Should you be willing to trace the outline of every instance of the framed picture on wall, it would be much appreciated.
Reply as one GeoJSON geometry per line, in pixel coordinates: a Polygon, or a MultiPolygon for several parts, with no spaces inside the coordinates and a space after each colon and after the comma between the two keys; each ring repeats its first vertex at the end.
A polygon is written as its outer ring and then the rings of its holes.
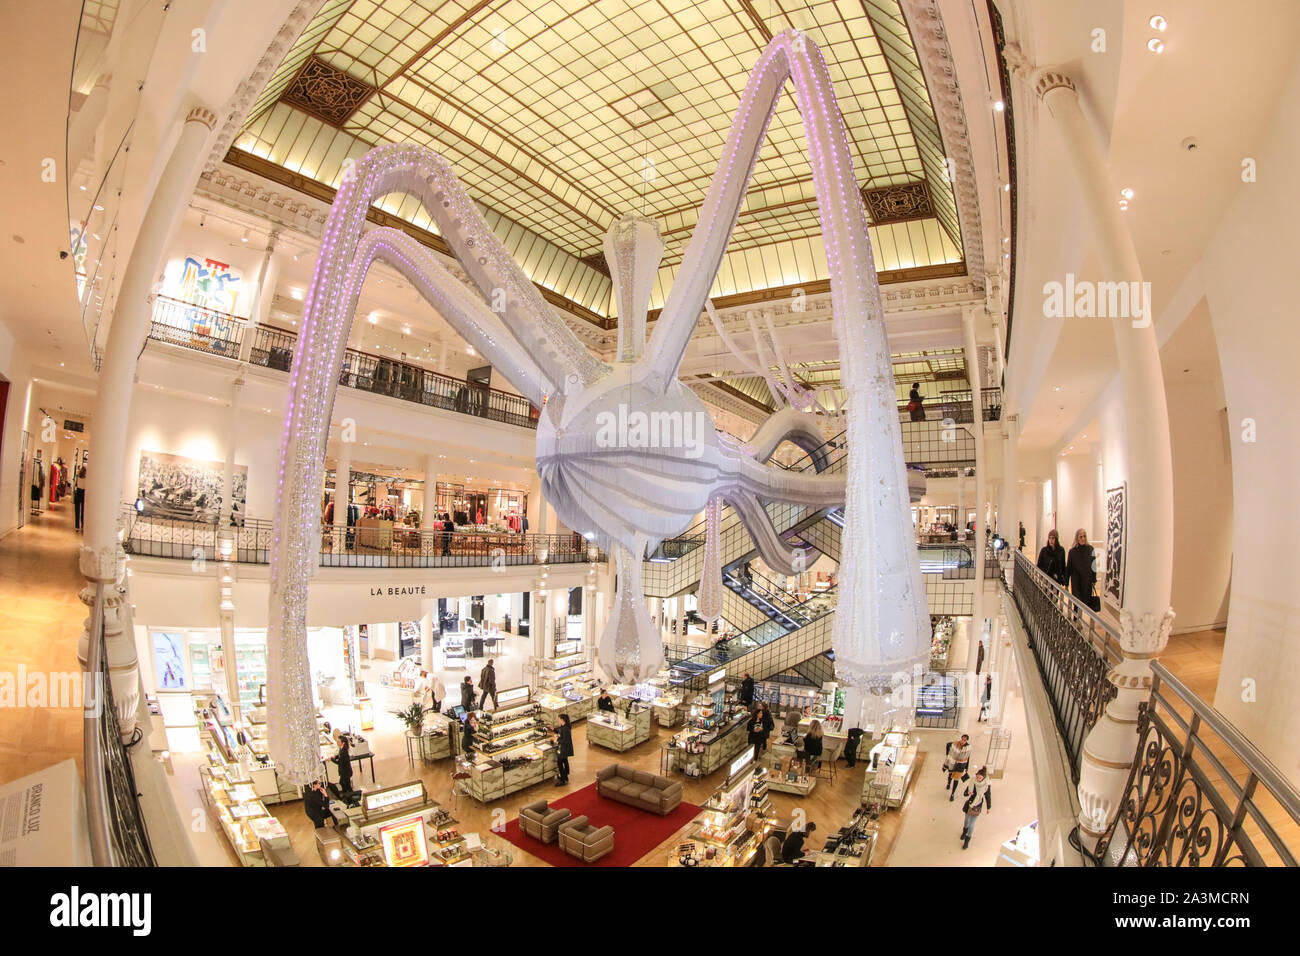
{"type": "MultiPolygon", "coordinates": [[[[138,484],[142,515],[214,524],[220,515],[225,464],[152,451],[141,451],[138,484]]],[[[248,471],[247,466],[237,465],[233,468],[231,516],[232,525],[242,526],[245,511],[248,471]]]]}
{"type": "Polygon", "coordinates": [[[1117,610],[1123,606],[1124,586],[1126,531],[1127,481],[1119,486],[1106,491],[1106,573],[1103,598],[1117,610]]]}

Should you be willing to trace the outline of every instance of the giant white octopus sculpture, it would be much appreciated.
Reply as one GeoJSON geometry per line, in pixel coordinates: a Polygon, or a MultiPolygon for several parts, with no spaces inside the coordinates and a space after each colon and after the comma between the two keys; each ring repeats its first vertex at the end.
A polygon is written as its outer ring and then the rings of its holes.
{"type": "Polygon", "coordinates": [[[662,251],[655,223],[629,215],[618,221],[604,240],[621,316],[617,362],[597,361],[553,310],[496,238],[442,156],[420,147],[400,144],[376,147],[355,163],[338,190],[306,300],[284,427],[271,568],[268,695],[271,751],[281,772],[297,783],[314,779],[320,771],[306,642],[306,609],[319,525],[318,498],[334,395],[358,296],[370,264],[380,258],[400,270],[453,327],[530,401],[543,409],[537,432],[537,465],[544,495],[567,526],[590,535],[615,556],[618,578],[615,611],[600,641],[599,660],[609,676],[635,680],[657,671],[663,654],[640,588],[641,561],[663,539],[682,532],[712,499],[725,499],[737,511],[766,562],[789,574],[794,554],[773,528],[764,505],[775,500],[820,508],[846,505],[834,646],[838,678],[883,693],[929,654],[928,614],[913,542],[892,373],[865,217],[825,62],[812,40],[794,30],[775,37],[756,64],[676,279],[648,345],[645,341],[646,307],[662,251]],[[678,382],[677,371],[734,227],[768,122],[787,77],[799,93],[830,275],[835,331],[840,344],[849,450],[844,476],[794,474],[766,464],[778,444],[787,439],[816,454],[823,438],[813,418],[789,408],[771,417],[744,447],[721,441],[699,397],[678,382]],[[362,229],[373,200],[396,190],[419,196],[483,299],[459,282],[426,248],[395,228],[362,229]]]}

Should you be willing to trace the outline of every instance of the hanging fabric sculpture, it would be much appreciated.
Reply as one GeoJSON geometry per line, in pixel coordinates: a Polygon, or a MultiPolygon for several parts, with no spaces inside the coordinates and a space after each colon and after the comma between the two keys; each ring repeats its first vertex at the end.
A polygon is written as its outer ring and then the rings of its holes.
{"type": "Polygon", "coordinates": [[[268,605],[269,739],[280,777],[304,785],[321,772],[306,637],[308,595],[318,541],[325,452],[340,367],[365,276],[376,259],[392,264],[477,352],[538,408],[536,462],[543,493],[565,524],[614,555],[618,576],[614,613],[599,643],[598,665],[608,677],[626,681],[652,676],[662,664],[662,645],[641,592],[641,562],[666,538],[680,533],[711,501],[724,500],[735,512],[765,563],[779,574],[794,574],[803,556],[774,526],[766,505],[786,502],[815,510],[846,506],[834,639],[837,678],[883,695],[898,686],[898,676],[928,654],[928,618],[914,545],[889,352],[862,202],[828,71],[817,45],[800,31],[785,31],[768,43],[747,83],[715,175],[647,347],[644,321],[663,250],[656,223],[631,214],[617,220],[604,241],[620,318],[620,360],[609,365],[592,355],[502,245],[445,160],[426,148],[407,144],[380,145],[357,160],[335,196],[304,307],[281,444],[268,605]],[[767,419],[742,449],[722,441],[703,402],[679,381],[679,369],[740,212],[767,128],[788,78],[798,94],[829,268],[834,327],[841,355],[849,436],[845,475],[797,473],[767,464],[781,442],[791,441],[810,454],[819,473],[829,464],[818,419],[787,405],[767,419]],[[470,291],[429,250],[396,228],[363,229],[371,203],[393,191],[416,196],[481,296],[470,291]]]}
{"type": "Polygon", "coordinates": [[[713,496],[705,507],[705,539],[700,584],[697,601],[697,609],[701,618],[710,625],[722,616],[722,572],[719,542],[719,534],[721,503],[719,498],[713,496]]]}

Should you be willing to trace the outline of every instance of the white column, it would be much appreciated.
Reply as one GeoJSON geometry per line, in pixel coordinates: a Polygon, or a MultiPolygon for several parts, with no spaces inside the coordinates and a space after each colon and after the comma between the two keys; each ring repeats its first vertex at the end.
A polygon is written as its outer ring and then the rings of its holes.
{"type": "MultiPolygon", "coordinates": [[[[432,672],[433,668],[433,616],[436,605],[436,600],[432,602],[423,602],[429,606],[420,617],[421,665],[424,670],[432,672]]],[[[338,507],[336,502],[336,512],[338,507]]]]}
{"type": "MultiPolygon", "coordinates": [[[[185,208],[185,202],[193,188],[210,134],[216,125],[216,114],[204,107],[194,107],[187,115],[179,138],[155,188],[122,279],[104,353],[94,411],[96,459],[88,474],[84,542],[80,555],[80,571],[91,583],[103,583],[107,590],[122,579],[123,555],[117,535],[130,410],[137,360],[146,339],[151,318],[149,296],[167,244],[185,208]]],[[[120,705],[121,733],[128,736],[134,732],[139,694],[138,662],[133,637],[120,631],[105,636],[115,698],[120,705]]]]}
{"type": "MultiPolygon", "coordinates": [[[[1019,543],[1019,493],[1017,451],[1017,446],[1019,435],[1019,415],[1008,416],[1004,414],[1002,421],[1004,434],[1003,441],[1003,473],[999,523],[1002,535],[1006,539],[1009,550],[1014,553],[1019,543]]],[[[1006,574],[1010,575],[1013,563],[1008,563],[1006,574]]]]}
{"type": "Polygon", "coordinates": [[[959,533],[964,532],[966,518],[965,515],[965,501],[964,497],[965,489],[965,478],[962,472],[962,469],[958,469],[956,478],[957,488],[957,520],[953,523],[957,526],[959,533]]]}
{"type": "Polygon", "coordinates": [[[1130,317],[1111,317],[1126,419],[1125,439],[1128,465],[1128,516],[1125,605],[1121,612],[1121,642],[1125,658],[1108,676],[1119,692],[1085,739],[1079,788],[1081,839],[1092,846],[1116,815],[1137,746],[1136,727],[1139,706],[1150,694],[1150,663],[1167,645],[1174,613],[1170,605],[1173,541],[1172,464],[1167,405],[1157,341],[1152,322],[1149,286],[1144,285],[1139,261],[1102,151],[1082,110],[1072,80],[1061,72],[1045,71],[1036,76],[1035,86],[1064,141],[1066,157],[1076,173],[1095,232],[1094,247],[1103,279],[1143,290],[1147,314],[1142,322],[1130,317]]]}
{"type": "Polygon", "coordinates": [[[977,657],[979,636],[982,632],[984,616],[985,520],[986,481],[983,420],[981,402],[981,380],[975,334],[975,314],[968,308],[963,310],[963,323],[965,359],[972,397],[973,421],[971,425],[975,449],[975,492],[976,514],[971,545],[974,557],[975,571],[972,611],[972,630],[968,644],[968,672],[973,674],[977,657]]]}
{"type": "Polygon", "coordinates": [[[219,527],[224,530],[231,526],[231,517],[234,498],[233,480],[238,436],[239,408],[241,390],[243,383],[242,377],[236,377],[231,386],[231,406],[226,437],[222,486],[222,499],[220,511],[219,527]]]}
{"type": "Polygon", "coordinates": [[[1096,546],[1104,546],[1106,533],[1105,488],[1104,466],[1100,440],[1095,450],[1093,458],[1093,469],[1094,491],[1093,495],[1091,525],[1089,536],[1096,546]]]}
{"type": "Polygon", "coordinates": [[[250,313],[240,351],[240,360],[245,362],[249,360],[257,327],[267,322],[274,296],[274,287],[278,277],[278,263],[274,257],[274,253],[279,235],[279,229],[272,229],[269,234],[251,295],[250,313]]]}
{"type": "Polygon", "coordinates": [[[545,589],[539,588],[532,591],[530,605],[530,636],[533,646],[533,656],[539,660],[547,659],[546,646],[546,629],[549,610],[547,606],[547,597],[548,593],[545,589]]]}

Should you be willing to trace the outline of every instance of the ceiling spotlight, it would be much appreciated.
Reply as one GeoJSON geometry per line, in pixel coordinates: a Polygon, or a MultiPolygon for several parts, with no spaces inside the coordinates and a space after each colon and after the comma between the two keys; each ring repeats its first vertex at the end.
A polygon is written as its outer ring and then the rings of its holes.
{"type": "Polygon", "coordinates": [[[1004,183],[1004,191],[1009,192],[1011,188],[1010,184],[1006,183],[1005,185],[1004,183]]]}
{"type": "Polygon", "coordinates": [[[1125,188],[1121,190],[1121,195],[1126,199],[1130,199],[1134,198],[1134,191],[1130,188],[1125,188]]]}
{"type": "Polygon", "coordinates": [[[404,325],[402,331],[402,335],[409,335],[411,331],[409,325],[404,325]]]}
{"type": "Polygon", "coordinates": [[[1163,41],[1158,38],[1154,37],[1148,41],[1147,45],[1148,51],[1158,54],[1163,53],[1165,47],[1163,41]]]}
{"type": "Polygon", "coordinates": [[[241,238],[241,242],[246,243],[248,242],[250,231],[247,229],[245,229],[241,238]]]}
{"type": "Polygon", "coordinates": [[[378,320],[378,314],[375,312],[371,312],[368,316],[368,322],[373,325],[377,324],[378,320]]]}
{"type": "Polygon", "coordinates": [[[1126,211],[1129,205],[1128,200],[1124,199],[1120,199],[1118,202],[1119,208],[1126,211]]]}
{"type": "Polygon", "coordinates": [[[995,111],[1000,112],[1004,111],[1005,105],[1002,100],[998,100],[993,104],[995,111]]]}
{"type": "Polygon", "coordinates": [[[1167,29],[1167,21],[1162,15],[1153,15],[1149,20],[1149,26],[1153,29],[1162,32],[1167,29]]]}

